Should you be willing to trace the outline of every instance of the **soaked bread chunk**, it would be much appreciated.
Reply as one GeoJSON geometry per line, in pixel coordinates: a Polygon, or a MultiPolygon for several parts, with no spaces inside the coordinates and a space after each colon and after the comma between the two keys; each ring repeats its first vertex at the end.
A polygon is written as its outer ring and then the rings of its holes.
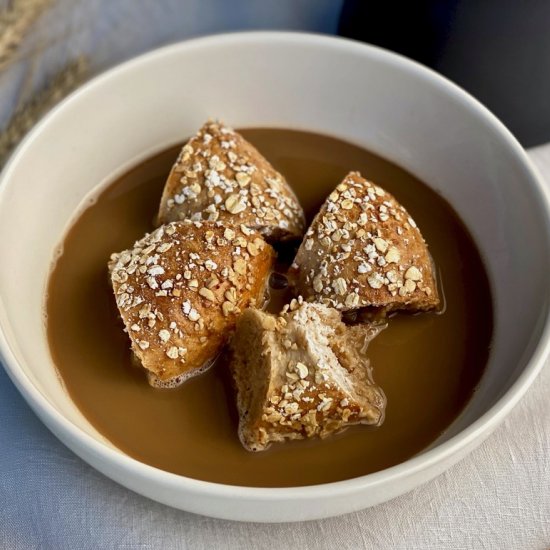
{"type": "Polygon", "coordinates": [[[283,177],[253,146],[234,130],[218,122],[207,122],[185,145],[171,171],[163,191],[158,218],[158,224],[185,219],[196,221],[220,221],[226,224],[244,224],[258,231],[270,242],[301,238],[305,228],[304,214],[296,196],[283,177]]]}
{"type": "Polygon", "coordinates": [[[427,246],[418,227],[407,211],[391,194],[365,179],[357,172],[350,172],[328,197],[308,229],[289,272],[289,279],[297,294],[303,296],[306,301],[315,301],[342,311],[349,311],[367,307],[383,308],[388,311],[397,310],[427,311],[438,307],[439,299],[433,265],[427,246]]]}
{"type": "Polygon", "coordinates": [[[252,452],[266,449],[272,442],[328,436],[354,424],[380,425],[384,419],[385,397],[381,389],[373,383],[369,361],[365,354],[369,342],[384,326],[367,325],[347,326],[341,321],[341,314],[334,309],[318,304],[301,303],[293,300],[291,311],[285,311],[278,317],[253,308],[246,310],[238,320],[236,332],[231,344],[231,368],[237,392],[237,404],[239,415],[239,437],[244,447],[252,452]]]}
{"type": "Polygon", "coordinates": [[[234,329],[237,317],[248,306],[261,307],[264,303],[266,286],[275,256],[273,249],[261,237],[259,233],[246,227],[224,228],[219,222],[202,222],[180,221],[164,225],[135,243],[133,248],[112,255],[109,265],[111,280],[118,308],[131,342],[131,347],[136,357],[148,373],[149,382],[156,387],[173,387],[208,368],[218,355],[234,329]]]}

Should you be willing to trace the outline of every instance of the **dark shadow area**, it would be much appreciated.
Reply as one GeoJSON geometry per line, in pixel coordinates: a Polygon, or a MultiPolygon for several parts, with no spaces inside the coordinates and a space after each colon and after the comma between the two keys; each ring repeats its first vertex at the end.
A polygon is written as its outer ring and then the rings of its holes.
{"type": "Polygon", "coordinates": [[[550,0],[418,0],[414,2],[371,0],[345,0],[338,32],[344,36],[375,44],[402,54],[433,68],[463,87],[482,102],[502,120],[526,148],[550,141],[550,0]]]}

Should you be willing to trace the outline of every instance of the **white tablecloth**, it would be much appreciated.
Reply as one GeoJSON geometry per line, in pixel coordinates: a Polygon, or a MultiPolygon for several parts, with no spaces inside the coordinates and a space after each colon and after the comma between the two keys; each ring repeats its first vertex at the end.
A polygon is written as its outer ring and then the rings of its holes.
{"type": "MultiPolygon", "coordinates": [[[[208,549],[227,548],[244,549],[281,548],[358,550],[363,548],[420,549],[550,549],[550,366],[547,366],[521,403],[498,430],[477,450],[442,476],[404,496],[380,506],[338,518],[299,524],[260,525],[226,522],[177,511],[145,499],[121,487],[94,471],[59,443],[37,419],[19,395],[5,374],[0,368],[0,549],[50,548],[55,549],[142,549],[157,548],[208,549]]],[[[157,44],[192,34],[237,27],[289,27],[328,31],[327,16],[338,14],[331,2],[316,0],[317,12],[322,3],[322,14],[307,11],[313,1],[277,1],[278,15],[272,18],[265,3],[255,3],[253,17],[262,24],[215,23],[215,16],[197,12],[199,5],[223,10],[222,0],[188,0],[180,18],[160,18],[160,8],[176,13],[183,4],[174,0],[158,2],[93,0],[80,5],[87,7],[72,15],[70,32],[65,35],[65,45],[52,44],[57,54],[44,56],[39,67],[43,69],[70,51],[93,52],[95,67],[102,67],[157,44]],[[125,37],[107,41],[104,35],[130,18],[125,37]],[[94,25],[82,25],[83,10],[88,17],[101,15],[107,19],[94,19],[94,25]]],[[[11,98],[16,97],[21,76],[16,65],[8,76],[0,77],[0,122],[6,119],[11,98]]],[[[550,185],[550,145],[529,152],[550,185]]],[[[47,24],[54,28],[60,20],[50,14],[47,24]]],[[[252,1],[241,0],[240,8],[252,9],[252,1]]],[[[44,35],[43,29],[33,37],[44,35]]]]}
{"type": "MultiPolygon", "coordinates": [[[[454,548],[500,550],[549,549],[550,542],[550,365],[547,365],[528,393],[500,428],[477,450],[442,476],[404,496],[374,508],[334,519],[296,524],[241,524],[202,517],[174,510],[143,498],[115,484],[85,464],[59,443],[30,411],[2,370],[0,377],[0,548],[97,549],[101,548],[134,549],[207,549],[228,548],[256,550],[285,548],[358,550],[363,548],[430,549],[454,548]]],[[[550,146],[531,151],[531,157],[550,182],[550,146]]]]}

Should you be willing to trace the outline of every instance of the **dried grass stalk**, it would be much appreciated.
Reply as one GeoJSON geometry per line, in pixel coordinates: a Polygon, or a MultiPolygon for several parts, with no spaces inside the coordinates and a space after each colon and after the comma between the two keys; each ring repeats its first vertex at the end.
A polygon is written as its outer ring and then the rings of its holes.
{"type": "Polygon", "coordinates": [[[25,103],[18,108],[12,116],[4,130],[0,134],[0,167],[2,167],[13,149],[36,122],[51,108],[79,85],[88,75],[89,67],[87,59],[82,56],[67,65],[50,79],[46,87],[36,93],[25,103]]]}
{"type": "Polygon", "coordinates": [[[2,70],[10,61],[29,29],[46,8],[52,3],[52,0],[11,0],[8,4],[7,8],[0,12],[0,70],[2,70]]]}

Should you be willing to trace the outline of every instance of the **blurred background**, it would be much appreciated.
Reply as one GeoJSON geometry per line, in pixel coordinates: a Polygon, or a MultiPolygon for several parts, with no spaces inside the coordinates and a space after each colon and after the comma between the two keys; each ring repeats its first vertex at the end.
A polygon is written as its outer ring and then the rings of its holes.
{"type": "Polygon", "coordinates": [[[433,68],[461,85],[491,109],[511,130],[525,147],[550,142],[550,0],[183,0],[0,0],[0,166],[23,135],[47,110],[84,80],[124,60],[168,43],[202,35],[238,30],[277,29],[335,34],[378,45],[403,54],[433,68]]]}

